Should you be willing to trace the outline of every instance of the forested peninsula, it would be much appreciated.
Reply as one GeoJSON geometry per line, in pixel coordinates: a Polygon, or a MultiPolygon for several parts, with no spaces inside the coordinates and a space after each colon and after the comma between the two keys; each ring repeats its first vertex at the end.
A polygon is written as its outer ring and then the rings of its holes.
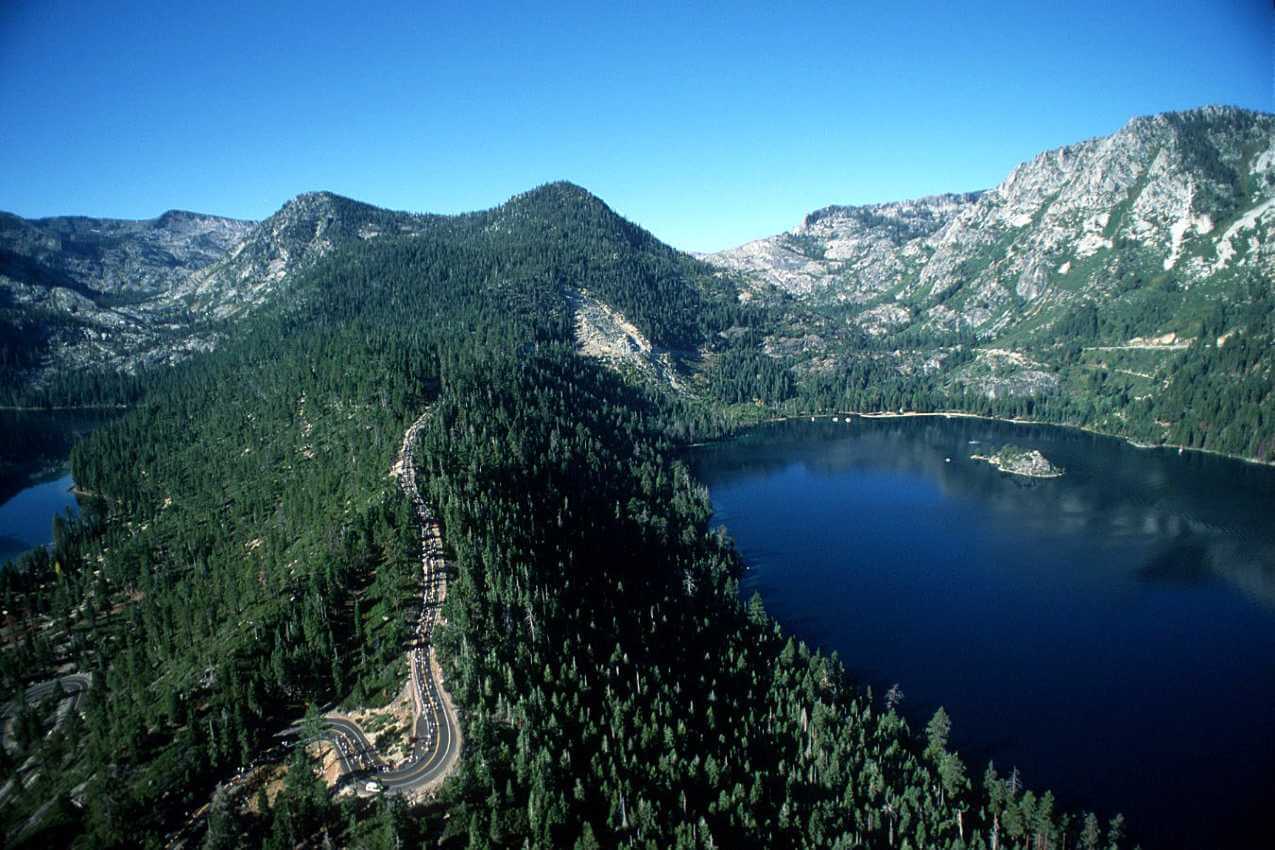
{"type": "MultiPolygon", "coordinates": [[[[79,521],[60,523],[54,548],[0,573],[6,613],[0,671],[6,694],[74,669],[93,682],[53,734],[50,705],[22,706],[5,735],[4,774],[12,777],[0,815],[12,846],[163,847],[177,834],[185,847],[363,846],[772,848],[1121,846],[1122,819],[1067,811],[1003,766],[967,765],[949,745],[949,722],[941,710],[919,729],[906,722],[895,693],[876,696],[849,679],[840,662],[791,638],[755,598],[739,598],[740,557],[722,532],[710,530],[708,494],[676,456],[679,446],[728,434],[740,419],[735,403],[798,397],[790,380],[747,350],[750,329],[791,318],[794,304],[743,299],[713,268],[665,246],[576,186],[552,183],[486,213],[433,218],[417,232],[344,243],[297,274],[286,292],[241,322],[216,350],[129,380],[130,411],[77,445],[71,466],[88,498],[79,521]],[[329,796],[300,747],[289,753],[278,734],[316,708],[374,706],[391,700],[407,674],[403,652],[419,603],[419,541],[408,500],[387,473],[406,427],[428,408],[415,453],[420,492],[439,514],[449,568],[448,591],[434,639],[466,741],[458,769],[433,798],[411,807],[393,796],[329,796]],[[702,357],[705,383],[675,390],[631,366],[583,355],[578,348],[578,289],[584,284],[676,364],[702,357]],[[266,763],[270,779],[241,801],[216,792],[219,784],[266,763]]],[[[804,391],[812,407],[870,393],[893,406],[896,382],[870,368],[804,391]]]]}

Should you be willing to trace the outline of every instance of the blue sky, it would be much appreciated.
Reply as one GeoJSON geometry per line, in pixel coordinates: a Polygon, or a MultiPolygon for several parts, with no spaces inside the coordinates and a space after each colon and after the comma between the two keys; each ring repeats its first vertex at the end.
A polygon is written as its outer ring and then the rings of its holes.
{"type": "Polygon", "coordinates": [[[261,219],[298,192],[324,188],[391,208],[451,213],[493,206],[514,193],[557,178],[578,182],[657,235],[683,249],[714,250],[789,228],[808,211],[832,203],[862,203],[989,187],[1038,151],[1116,130],[1131,116],[1218,102],[1272,111],[1274,13],[1270,0],[1010,2],[643,3],[156,3],[2,0],[0,18],[0,208],[28,216],[75,214],[144,218],[175,208],[261,219]]]}

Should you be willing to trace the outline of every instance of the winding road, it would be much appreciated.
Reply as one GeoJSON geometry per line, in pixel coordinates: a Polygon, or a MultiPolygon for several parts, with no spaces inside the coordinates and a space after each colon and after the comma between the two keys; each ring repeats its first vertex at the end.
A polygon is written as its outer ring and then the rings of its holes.
{"type": "Polygon", "coordinates": [[[430,641],[446,589],[446,576],[440,524],[419,493],[413,453],[417,436],[431,415],[428,410],[407,429],[396,463],[391,470],[410,499],[420,527],[422,570],[421,610],[412,647],[408,654],[413,710],[413,730],[415,742],[411,755],[403,764],[392,766],[383,760],[359,725],[350,718],[331,713],[324,716],[322,737],[333,744],[341,765],[341,777],[374,779],[382,792],[408,795],[446,775],[457,762],[460,751],[459,728],[453,711],[435,676],[435,664],[430,641]]]}
{"type": "MultiPolygon", "coordinates": [[[[446,591],[446,573],[440,523],[419,493],[414,455],[415,441],[432,414],[428,410],[408,427],[392,471],[409,497],[420,528],[422,568],[421,608],[412,645],[408,652],[415,742],[410,756],[402,764],[390,765],[381,756],[356,721],[333,712],[323,716],[321,737],[332,744],[341,764],[341,779],[376,781],[370,789],[366,784],[359,791],[412,795],[449,774],[458,762],[461,749],[460,729],[449,699],[434,672],[438,667],[430,641],[446,591]]],[[[37,705],[60,694],[54,729],[62,724],[92,685],[91,674],[75,673],[30,686],[19,698],[0,705],[0,747],[8,724],[24,704],[37,705]]],[[[0,786],[0,804],[7,798],[23,775],[37,766],[30,761],[0,786]]],[[[192,825],[209,810],[206,804],[171,839],[170,846],[180,846],[192,825]]],[[[22,832],[38,822],[50,804],[46,803],[30,817],[22,832]]],[[[281,738],[298,733],[299,725],[280,733],[281,738]]]]}
{"type": "MultiPolygon", "coordinates": [[[[91,674],[81,673],[74,673],[33,685],[27,688],[22,697],[11,701],[0,706],[0,720],[6,721],[12,716],[17,713],[22,705],[37,705],[54,695],[60,694],[66,701],[60,702],[57,713],[57,726],[61,723],[70,711],[77,708],[84,692],[88,691],[92,681],[91,674]]],[[[4,724],[0,723],[0,742],[4,741],[4,724]]]]}
{"type": "MultiPolygon", "coordinates": [[[[56,712],[53,729],[60,727],[72,711],[77,709],[84,693],[92,686],[91,674],[75,673],[33,685],[27,688],[20,697],[0,705],[0,746],[4,745],[5,731],[11,719],[19,713],[24,705],[40,705],[53,696],[60,696],[56,712]]],[[[0,804],[8,799],[15,787],[15,782],[23,781],[25,776],[37,768],[38,764],[34,759],[30,759],[0,786],[0,804]]]]}

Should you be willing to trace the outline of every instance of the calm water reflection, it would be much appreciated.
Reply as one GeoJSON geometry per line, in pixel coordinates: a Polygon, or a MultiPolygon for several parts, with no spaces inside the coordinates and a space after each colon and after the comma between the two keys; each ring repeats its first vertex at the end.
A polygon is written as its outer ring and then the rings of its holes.
{"type": "Polygon", "coordinates": [[[955,737],[978,776],[990,757],[1004,769],[1017,764],[1031,785],[1052,787],[1071,804],[1127,813],[1145,847],[1197,847],[1246,836],[1275,795],[1275,522],[1275,470],[1196,454],[1148,451],[1074,431],[968,420],[923,419],[769,425],[733,442],[696,451],[692,461],[750,566],[743,593],[761,592],[771,613],[805,639],[839,652],[852,671],[878,687],[900,681],[910,716],[921,721],[940,703],[954,716],[955,737]],[[1009,442],[1040,450],[1068,473],[1058,480],[1033,480],[1006,476],[967,456],[1009,442]]]}
{"type": "Polygon", "coordinates": [[[52,524],[53,518],[66,512],[78,513],[78,505],[72,492],[73,480],[69,474],[62,474],[52,480],[36,483],[20,491],[0,506],[0,564],[15,559],[27,550],[50,543],[53,539],[52,524]]]}
{"type": "Polygon", "coordinates": [[[71,490],[73,483],[67,469],[67,460],[74,444],[86,434],[118,414],[118,411],[0,411],[0,565],[30,549],[51,542],[53,517],[78,507],[71,490]]]}

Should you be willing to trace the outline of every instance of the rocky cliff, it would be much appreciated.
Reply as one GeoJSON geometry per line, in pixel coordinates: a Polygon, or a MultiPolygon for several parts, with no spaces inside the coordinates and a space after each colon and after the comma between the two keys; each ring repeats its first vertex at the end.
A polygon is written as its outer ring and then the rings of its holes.
{"type": "MultiPolygon", "coordinates": [[[[908,326],[935,332],[969,331],[988,341],[1018,330],[1046,330],[1070,308],[1087,303],[1147,301],[1145,289],[1178,292],[1174,307],[1189,308],[1227,294],[1219,290],[1235,280],[1271,281],[1275,264],[1275,116],[1227,107],[1208,108],[1134,119],[1113,135],[1048,151],[1014,169],[1001,184],[986,192],[859,207],[829,207],[811,214],[792,231],[706,257],[712,263],[819,303],[843,305],[851,320],[869,334],[882,335],[908,326]]],[[[1141,327],[1144,332],[1180,330],[1172,317],[1161,316],[1159,325],[1141,327]]]]}
{"type": "Polygon", "coordinates": [[[419,231],[432,220],[430,216],[391,212],[324,192],[301,194],[261,223],[176,211],[143,222],[75,217],[28,220],[0,213],[0,364],[6,384],[39,383],[53,375],[84,369],[134,370],[140,367],[176,362],[193,351],[211,349],[228,327],[226,322],[264,302],[290,273],[303,269],[344,242],[419,231]]]}
{"type": "Polygon", "coordinates": [[[827,335],[812,345],[793,332],[769,334],[760,350],[824,381],[871,366],[870,384],[925,376],[923,392],[900,388],[891,404],[906,406],[929,393],[930,402],[1028,414],[1047,406],[1051,417],[1152,442],[1211,447],[1255,457],[1275,457],[1269,423],[1275,419],[1275,366],[1269,357],[1275,329],[1275,116],[1228,107],[1209,107],[1134,119],[1114,134],[1045,152],[1014,169],[1001,184],[985,192],[860,207],[829,207],[811,214],[791,231],[704,258],[729,275],[742,276],[754,291],[777,286],[844,334],[839,344],[827,335]]]}

